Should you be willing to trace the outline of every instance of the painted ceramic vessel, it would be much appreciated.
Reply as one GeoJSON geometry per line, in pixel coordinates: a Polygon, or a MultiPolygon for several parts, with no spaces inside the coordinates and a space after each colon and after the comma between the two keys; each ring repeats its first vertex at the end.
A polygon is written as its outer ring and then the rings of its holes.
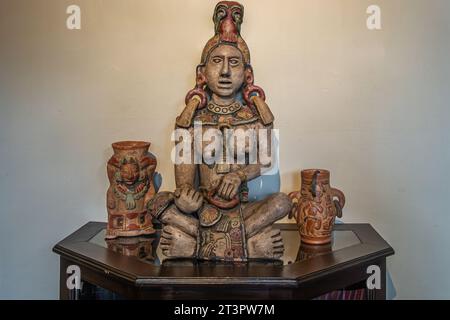
{"type": "Polygon", "coordinates": [[[301,187],[300,191],[291,192],[289,195],[293,202],[293,207],[290,217],[295,217],[303,243],[316,245],[321,244],[327,244],[331,242],[331,237],[334,224],[336,217],[342,217],[342,209],[345,204],[345,196],[341,191],[330,186],[330,172],[322,169],[310,169],[301,171],[301,187]]]}
{"type": "Polygon", "coordinates": [[[152,218],[147,212],[145,205],[155,194],[155,187],[153,181],[153,176],[155,172],[157,162],[155,157],[148,150],[151,143],[139,141],[124,141],[111,144],[115,153],[109,160],[107,166],[107,171],[110,184],[107,193],[108,224],[106,238],[111,239],[118,237],[123,237],[136,236],[154,233],[152,222],[152,218]]]}

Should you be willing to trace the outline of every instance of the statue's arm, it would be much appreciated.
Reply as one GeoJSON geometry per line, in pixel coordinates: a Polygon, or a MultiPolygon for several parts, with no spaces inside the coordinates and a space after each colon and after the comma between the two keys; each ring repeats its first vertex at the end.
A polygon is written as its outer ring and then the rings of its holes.
{"type": "Polygon", "coordinates": [[[187,187],[193,188],[197,166],[194,162],[194,139],[193,128],[181,128],[178,126],[176,126],[176,137],[175,166],[175,181],[177,189],[187,187]]]}
{"type": "Polygon", "coordinates": [[[175,167],[175,178],[176,188],[180,188],[187,187],[194,188],[195,174],[196,173],[197,165],[193,164],[176,164],[175,167]]]}
{"type": "Polygon", "coordinates": [[[241,180],[244,180],[249,181],[260,176],[261,174],[261,167],[263,167],[259,164],[251,164],[247,165],[243,168],[238,171],[241,171],[243,175],[241,180]]]}
{"type": "Polygon", "coordinates": [[[194,163],[194,151],[193,130],[191,127],[190,129],[182,133],[183,139],[185,141],[177,142],[182,144],[182,150],[177,148],[176,153],[176,157],[180,157],[175,159],[175,177],[176,189],[174,193],[175,203],[178,209],[185,213],[190,214],[200,209],[203,203],[203,197],[201,193],[195,190],[195,185],[194,187],[196,173],[198,165],[194,163]],[[178,160],[182,159],[182,161],[178,160]]]}

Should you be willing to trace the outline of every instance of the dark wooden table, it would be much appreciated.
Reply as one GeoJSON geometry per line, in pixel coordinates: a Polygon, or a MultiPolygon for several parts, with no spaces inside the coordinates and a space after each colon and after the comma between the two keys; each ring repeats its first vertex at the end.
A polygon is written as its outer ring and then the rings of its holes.
{"type": "Polygon", "coordinates": [[[71,264],[79,267],[83,290],[93,286],[101,287],[126,299],[311,299],[336,290],[362,288],[366,299],[386,299],[386,257],[394,254],[394,249],[368,224],[337,224],[333,235],[334,239],[330,246],[312,246],[300,245],[299,236],[296,226],[292,224],[277,224],[282,232],[286,250],[281,262],[257,260],[235,265],[222,263],[200,262],[189,260],[163,260],[163,256],[158,247],[159,239],[159,230],[154,236],[119,239],[104,241],[106,222],[89,222],[56,245],[52,250],[60,255],[60,299],[69,299],[82,296],[80,290],[69,290],[66,284],[68,276],[67,269],[71,264]],[[380,268],[381,288],[368,290],[365,282],[369,276],[368,267],[374,265],[380,268]]]}

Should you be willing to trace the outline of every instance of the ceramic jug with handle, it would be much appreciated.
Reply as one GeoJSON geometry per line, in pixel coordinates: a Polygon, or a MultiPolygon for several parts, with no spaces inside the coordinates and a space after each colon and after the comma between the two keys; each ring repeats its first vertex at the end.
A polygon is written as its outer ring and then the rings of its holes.
{"type": "Polygon", "coordinates": [[[289,195],[294,204],[291,212],[290,217],[295,217],[299,230],[302,242],[313,245],[330,243],[333,228],[336,217],[342,217],[342,209],[345,204],[345,197],[343,192],[330,186],[330,171],[321,169],[309,169],[301,171],[301,187],[300,191],[291,192],[289,195]]]}

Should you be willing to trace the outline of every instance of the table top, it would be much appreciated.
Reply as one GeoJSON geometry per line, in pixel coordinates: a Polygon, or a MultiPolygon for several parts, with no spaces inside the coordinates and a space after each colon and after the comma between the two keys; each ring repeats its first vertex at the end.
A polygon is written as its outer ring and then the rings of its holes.
{"type": "Polygon", "coordinates": [[[140,286],[183,285],[245,285],[298,286],[302,280],[339,270],[347,266],[392,255],[394,251],[386,241],[368,224],[336,224],[333,233],[333,242],[328,245],[306,245],[301,243],[296,224],[275,224],[281,231],[286,251],[280,261],[254,259],[244,263],[201,262],[190,259],[166,259],[159,247],[160,229],[154,235],[110,240],[105,240],[106,222],[89,222],[56,245],[53,251],[68,259],[115,276],[140,286]]]}

